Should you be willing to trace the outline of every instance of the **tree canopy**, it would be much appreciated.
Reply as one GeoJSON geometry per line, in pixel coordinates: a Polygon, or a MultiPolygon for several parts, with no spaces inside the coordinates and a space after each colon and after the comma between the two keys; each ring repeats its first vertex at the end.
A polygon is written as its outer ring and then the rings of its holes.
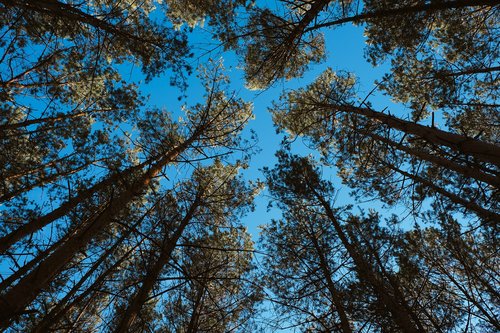
{"type": "Polygon", "coordinates": [[[499,101],[500,5],[494,0],[360,0],[209,0],[117,0],[0,0],[0,329],[9,332],[435,332],[496,332],[500,330],[499,232],[500,212],[500,105],[499,101]],[[374,72],[357,70],[355,61],[348,72],[337,62],[331,33],[355,26],[358,40],[364,42],[364,61],[374,72]],[[282,144],[273,145],[261,119],[268,115],[282,144]],[[275,152],[275,159],[265,158],[263,169],[255,167],[263,148],[275,152]],[[258,127],[251,130],[255,101],[258,127]],[[381,72],[368,86],[364,77],[381,72]],[[262,104],[256,102],[260,94],[271,96],[262,104]]]}

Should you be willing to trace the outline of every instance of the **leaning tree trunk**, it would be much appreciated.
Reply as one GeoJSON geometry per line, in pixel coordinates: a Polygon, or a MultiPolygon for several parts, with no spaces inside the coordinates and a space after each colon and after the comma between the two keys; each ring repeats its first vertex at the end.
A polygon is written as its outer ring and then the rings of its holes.
{"type": "Polygon", "coordinates": [[[5,253],[10,247],[23,238],[39,230],[60,218],[66,215],[73,209],[93,196],[100,191],[110,188],[118,182],[129,177],[134,173],[138,171],[148,164],[149,160],[138,165],[129,168],[121,172],[113,174],[89,188],[81,191],[74,197],[62,204],[57,208],[50,212],[40,217],[32,219],[20,227],[6,235],[0,238],[0,253],[5,253]]]}
{"type": "Polygon", "coordinates": [[[415,157],[429,162],[440,167],[456,172],[466,177],[475,179],[479,181],[490,185],[497,188],[500,188],[500,178],[486,173],[478,169],[464,166],[448,159],[437,156],[421,150],[403,145],[390,139],[367,131],[363,131],[362,134],[364,134],[379,142],[384,143],[396,149],[415,157]]]}
{"type": "Polygon", "coordinates": [[[482,207],[476,203],[472,201],[463,198],[458,195],[448,191],[429,180],[402,170],[388,163],[383,162],[384,165],[393,171],[402,175],[405,177],[423,185],[427,187],[433,191],[445,197],[455,204],[456,204],[475,213],[479,217],[487,222],[492,222],[494,223],[500,221],[500,214],[482,207]]]}
{"type": "Polygon", "coordinates": [[[75,6],[61,2],[57,0],[0,0],[6,7],[11,7],[20,8],[32,12],[36,12],[57,18],[60,18],[75,22],[79,22],[88,25],[117,37],[122,38],[139,43],[152,43],[139,35],[136,35],[120,27],[118,27],[97,17],[82,11],[75,6]]]}
{"type": "Polygon", "coordinates": [[[91,162],[85,163],[72,169],[57,173],[54,173],[50,175],[39,175],[36,181],[26,185],[22,185],[18,188],[4,193],[0,196],[0,203],[11,200],[11,199],[20,195],[36,188],[42,187],[49,184],[54,182],[64,177],[67,177],[71,175],[79,172],[85,169],[97,161],[93,161],[91,162]]]}
{"type": "Polygon", "coordinates": [[[340,322],[340,326],[343,333],[352,333],[353,331],[343,303],[343,298],[341,293],[336,287],[331,275],[331,270],[326,257],[323,251],[323,247],[319,244],[318,240],[315,235],[311,232],[308,236],[312,242],[317,255],[319,259],[320,268],[322,271],[326,281],[327,288],[330,294],[336,310],[339,316],[340,322]]]}
{"type": "MultiPolygon", "coordinates": [[[[68,304],[66,304],[70,298],[74,296],[79,289],[91,275],[92,271],[94,271],[100,263],[93,264],[93,266],[65,296],[64,298],[59,301],[53,309],[33,328],[32,333],[42,333],[49,332],[52,327],[67,313],[76,305],[81,303],[81,301],[87,297],[91,293],[99,288],[107,277],[121,265],[129,256],[142,242],[139,242],[132,247],[115,262],[112,266],[108,268],[96,278],[94,282],[80,294],[76,297],[68,304]]],[[[115,245],[113,248],[106,252],[101,258],[109,256],[109,253],[115,249],[115,245]]],[[[120,240],[115,243],[118,244],[120,240]]]]}
{"type": "Polygon", "coordinates": [[[16,281],[31,270],[34,267],[39,264],[52,252],[58,247],[62,244],[72,235],[68,234],[61,238],[57,241],[44,250],[39,252],[33,259],[26,263],[16,271],[6,278],[0,283],[0,294],[4,292],[8,288],[16,281]]]}
{"type": "Polygon", "coordinates": [[[144,190],[146,190],[153,178],[159,174],[163,168],[170,163],[181,153],[190,146],[193,141],[197,138],[198,130],[194,135],[184,142],[166,154],[137,180],[111,201],[107,207],[92,221],[86,225],[81,227],[75,235],[57,249],[17,284],[4,294],[0,296],[0,328],[8,326],[13,319],[22,314],[24,310],[52,280],[71,260],[76,253],[82,249],[101,231],[126,207],[134,200],[142,195],[144,190]]]}
{"type": "Polygon", "coordinates": [[[330,219],[337,234],[344,247],[345,247],[354,262],[356,271],[361,279],[370,284],[379,299],[389,310],[396,324],[398,325],[402,332],[409,333],[415,333],[422,332],[417,327],[413,320],[411,315],[401,303],[385,285],[382,278],[372,269],[355,246],[348,239],[330,206],[320,194],[313,189],[311,189],[316,198],[317,198],[325,210],[326,216],[330,219]]]}
{"type": "Polygon", "coordinates": [[[307,32],[326,27],[338,26],[346,23],[355,22],[363,22],[371,20],[397,16],[404,16],[412,14],[425,12],[429,13],[446,10],[469,7],[490,6],[492,7],[498,5],[498,0],[456,0],[454,1],[432,1],[428,3],[396,8],[382,9],[342,18],[333,21],[317,24],[306,30],[307,32]]]}
{"type": "Polygon", "coordinates": [[[117,333],[127,333],[130,327],[139,313],[149,294],[155,285],[162,270],[169,261],[178,241],[191,220],[200,204],[200,196],[199,194],[191,205],[189,210],[181,222],[174,234],[168,239],[164,239],[163,246],[158,260],[149,268],[147,273],[143,280],[142,285],[138,291],[129,303],[127,308],[114,332],[117,333]]]}
{"type": "MultiPolygon", "coordinates": [[[[68,311],[72,307],[66,307],[66,303],[76,294],[81,287],[92,275],[107,258],[121,245],[123,241],[131,235],[134,229],[138,227],[150,213],[152,209],[158,202],[149,209],[145,214],[132,225],[126,229],[126,231],[115,241],[113,245],[109,248],[100,256],[80,279],[63,298],[59,300],[55,306],[42,319],[33,330],[32,333],[42,333],[48,331],[53,324],[59,320],[61,316],[68,311]]],[[[137,248],[141,242],[138,242],[132,249],[137,248]]],[[[116,262],[120,264],[123,260],[121,259],[116,262]]],[[[131,253],[130,249],[127,254],[131,253]]],[[[127,257],[125,254],[122,258],[127,257]]],[[[117,264],[115,263],[112,267],[113,267],[117,264]]],[[[107,272],[110,272],[108,268],[107,272]]]]}
{"type": "Polygon", "coordinates": [[[332,110],[334,112],[344,112],[350,114],[357,114],[385,125],[389,127],[414,136],[427,142],[432,145],[451,148],[454,152],[472,156],[478,160],[486,163],[490,163],[500,168],[500,146],[457,134],[422,125],[412,122],[400,119],[394,116],[380,112],[375,111],[369,108],[356,107],[351,105],[342,105],[321,103],[316,106],[323,108],[332,110]]]}

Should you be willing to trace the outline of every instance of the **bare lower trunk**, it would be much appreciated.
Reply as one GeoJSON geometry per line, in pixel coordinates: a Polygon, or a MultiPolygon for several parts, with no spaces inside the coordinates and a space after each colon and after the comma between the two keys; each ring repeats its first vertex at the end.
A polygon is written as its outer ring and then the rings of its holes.
{"type": "Polygon", "coordinates": [[[1,293],[11,286],[14,282],[18,280],[27,273],[34,267],[42,262],[44,258],[45,258],[59,246],[65,242],[71,235],[67,235],[54,243],[44,250],[39,252],[36,257],[25,264],[7,278],[3,280],[0,284],[0,293],[1,293]]]}
{"type": "MultiPolygon", "coordinates": [[[[70,154],[58,159],[42,164],[43,165],[34,166],[34,168],[26,170],[14,172],[15,173],[8,173],[3,177],[2,177],[4,181],[11,182],[23,177],[27,176],[31,174],[37,173],[41,174],[45,169],[49,168],[53,168],[56,170],[61,168],[73,156],[77,155],[76,151],[70,154]]],[[[34,165],[29,165],[32,167],[34,165]]]]}
{"type": "Polygon", "coordinates": [[[418,158],[429,162],[449,170],[457,172],[466,177],[473,178],[481,182],[483,182],[497,188],[500,188],[500,179],[496,176],[487,174],[476,168],[468,167],[458,164],[448,159],[437,156],[414,148],[408,147],[402,144],[393,141],[393,140],[374,134],[367,132],[362,132],[377,141],[385,143],[396,149],[418,158]]]}
{"type": "Polygon", "coordinates": [[[39,230],[60,218],[66,215],[73,209],[100,191],[110,188],[140,169],[144,167],[147,163],[145,162],[141,164],[130,168],[122,172],[114,174],[110,176],[89,188],[81,191],[76,196],[65,202],[59,207],[47,214],[29,221],[17,229],[6,235],[0,238],[0,253],[4,253],[15,243],[25,237],[39,230]]]}
{"type": "Polygon", "coordinates": [[[469,210],[475,213],[479,217],[488,222],[496,222],[500,221],[500,215],[494,212],[484,208],[476,203],[465,199],[438,186],[433,182],[421,177],[407,172],[393,166],[388,163],[384,163],[385,166],[394,171],[410,179],[427,187],[433,191],[440,194],[448,199],[452,202],[469,210]]]}
{"type": "Polygon", "coordinates": [[[0,0],[5,6],[21,8],[26,10],[33,11],[50,16],[62,18],[75,23],[81,23],[92,26],[98,29],[109,33],[117,37],[122,38],[140,43],[147,43],[151,44],[153,42],[138,36],[137,36],[128,31],[107,22],[97,17],[84,12],[74,6],[55,0],[0,0]]]}
{"type": "MultiPolygon", "coordinates": [[[[83,284],[90,276],[93,270],[97,269],[97,267],[103,261],[96,262],[93,266],[65,296],[62,300],[60,300],[57,304],[37,325],[32,331],[32,333],[44,333],[50,331],[50,328],[54,326],[60,319],[72,309],[74,305],[78,304],[92,292],[97,290],[100,285],[104,282],[105,278],[112,274],[128,257],[140,244],[140,242],[130,249],[118,260],[110,267],[97,277],[95,281],[70,303],[66,305],[69,299],[75,295],[83,284]]],[[[114,246],[110,250],[105,253],[101,258],[105,259],[116,247],[114,246]]],[[[114,244],[120,244],[121,239],[114,244]]]]}
{"type": "Polygon", "coordinates": [[[339,316],[340,322],[340,326],[343,333],[353,333],[352,328],[343,303],[343,298],[341,293],[336,287],[331,275],[331,270],[329,266],[328,262],[318,241],[318,240],[314,234],[310,233],[309,236],[313,244],[320,261],[320,267],[326,280],[327,284],[328,291],[329,291],[333,302],[335,306],[335,309],[339,316]]]}
{"type": "Polygon", "coordinates": [[[198,332],[198,325],[200,314],[200,309],[202,302],[206,289],[204,285],[199,287],[201,288],[198,290],[196,298],[194,303],[193,308],[188,326],[186,329],[186,333],[194,333],[198,332]]]}
{"type": "Polygon", "coordinates": [[[36,188],[45,186],[62,178],[62,177],[66,177],[79,172],[86,168],[94,162],[86,163],[80,166],[73,169],[67,171],[46,176],[40,175],[36,181],[28,185],[23,185],[16,190],[11,191],[4,194],[0,196],[0,203],[7,201],[13,198],[29,191],[36,188]]]}

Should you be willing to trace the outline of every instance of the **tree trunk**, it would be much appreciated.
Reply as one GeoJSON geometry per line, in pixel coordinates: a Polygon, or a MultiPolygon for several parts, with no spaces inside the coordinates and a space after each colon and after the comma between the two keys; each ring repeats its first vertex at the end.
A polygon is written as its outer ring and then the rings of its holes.
{"type": "Polygon", "coordinates": [[[63,18],[71,22],[85,24],[106,32],[117,37],[132,41],[136,43],[147,43],[154,44],[154,42],[145,39],[128,31],[113,25],[94,16],[84,12],[74,6],[54,0],[0,0],[5,6],[21,8],[29,11],[33,11],[54,17],[63,18]]]}
{"type": "Polygon", "coordinates": [[[361,132],[379,142],[385,143],[396,149],[404,152],[415,157],[429,162],[449,170],[454,171],[468,178],[472,178],[490,185],[496,188],[500,188],[500,180],[497,176],[490,175],[476,168],[467,167],[456,163],[448,159],[437,156],[414,148],[408,147],[400,143],[395,142],[392,140],[370,132],[361,132]]]}
{"type": "Polygon", "coordinates": [[[96,161],[92,161],[92,162],[84,164],[73,169],[59,173],[55,173],[47,176],[42,176],[38,177],[37,181],[25,186],[19,186],[22,188],[5,193],[0,196],[0,203],[7,201],[21,194],[29,191],[35,188],[41,187],[55,181],[59,179],[76,173],[83,170],[96,161]]]}
{"type": "Polygon", "coordinates": [[[360,115],[381,123],[391,128],[399,130],[407,134],[414,135],[419,138],[424,140],[430,144],[438,146],[445,146],[450,148],[456,152],[472,156],[481,161],[493,164],[500,168],[500,147],[496,145],[453,133],[440,130],[436,128],[424,126],[416,123],[400,119],[394,116],[380,112],[375,111],[369,108],[357,107],[350,105],[320,104],[316,106],[342,112],[360,115]]]}
{"type": "Polygon", "coordinates": [[[42,262],[44,258],[45,258],[59,246],[65,242],[71,235],[67,234],[56,242],[51,245],[47,248],[36,255],[36,257],[25,264],[7,278],[3,280],[0,284],[0,294],[4,291],[9,287],[16,281],[19,279],[30,270],[38,264],[42,262]]]}
{"type": "Polygon", "coordinates": [[[434,12],[444,10],[469,7],[488,6],[492,7],[498,5],[498,0],[456,0],[454,1],[432,1],[429,3],[397,8],[381,9],[356,15],[349,17],[345,17],[337,20],[315,25],[312,27],[305,30],[305,32],[311,31],[326,27],[330,27],[352,22],[363,22],[372,19],[379,19],[394,16],[406,16],[410,14],[426,12],[434,12]]]}
{"type": "Polygon", "coordinates": [[[169,261],[178,241],[191,220],[200,204],[200,197],[199,194],[191,205],[189,210],[181,222],[174,234],[169,239],[165,238],[163,244],[158,260],[149,268],[147,273],[143,280],[141,287],[130,302],[117,327],[114,333],[127,333],[130,327],[139,313],[149,294],[156,283],[163,268],[169,261]]]}
{"type": "MultiPolygon", "coordinates": [[[[124,262],[128,257],[142,242],[138,242],[135,246],[128,250],[123,256],[96,278],[92,285],[85,289],[85,291],[75,298],[72,302],[67,305],[66,304],[71,297],[76,294],[79,289],[97,268],[116,248],[122,242],[125,237],[122,236],[115,244],[115,245],[104,253],[100,258],[79,281],[78,283],[74,285],[70,291],[66,294],[64,298],[57,302],[56,306],[42,319],[32,331],[32,333],[44,333],[50,331],[50,328],[60,320],[75,304],[79,304],[89,293],[96,290],[103,283],[105,278],[108,276],[124,262]]],[[[131,233],[128,231],[127,235],[131,233]]]]}
{"type": "MultiPolygon", "coordinates": [[[[398,299],[402,306],[409,314],[421,332],[426,331],[420,320],[417,314],[413,311],[411,306],[407,302],[403,292],[400,284],[394,277],[390,272],[388,272],[379,255],[376,249],[373,248],[370,241],[360,232],[361,237],[362,237],[364,242],[366,242],[366,247],[371,255],[375,258],[375,261],[380,270],[381,274],[381,278],[389,282],[390,285],[396,299],[398,299]]],[[[355,239],[355,235],[354,235],[348,230],[347,232],[351,238],[351,239],[355,239]]],[[[437,331],[439,332],[439,328],[437,331]]]]}
{"type": "Polygon", "coordinates": [[[331,0],[315,0],[312,4],[295,27],[287,39],[290,43],[294,43],[294,41],[298,36],[302,35],[307,26],[314,20],[318,17],[319,13],[326,7],[327,7],[331,0]]]}
{"type": "Polygon", "coordinates": [[[389,310],[395,322],[404,333],[416,333],[420,331],[415,325],[411,318],[411,314],[404,308],[400,302],[384,284],[383,279],[377,274],[372,269],[355,246],[348,239],[330,206],[325,200],[315,189],[311,189],[311,190],[319,201],[325,210],[326,216],[330,219],[339,238],[353,260],[355,264],[355,268],[361,280],[365,281],[371,285],[374,291],[380,300],[389,310]]]}
{"type": "Polygon", "coordinates": [[[467,209],[472,211],[479,217],[483,219],[487,222],[496,222],[500,221],[500,215],[492,211],[488,210],[473,202],[465,199],[438,186],[431,181],[416,175],[411,174],[396,167],[386,162],[382,162],[385,166],[394,171],[410,179],[427,187],[433,191],[440,194],[448,199],[452,202],[467,209]]]}
{"type": "Polygon", "coordinates": [[[74,254],[81,250],[101,231],[126,207],[135,199],[141,196],[155,176],[159,174],[163,167],[169,164],[195,140],[197,135],[191,137],[165,155],[136,181],[115,198],[111,200],[110,204],[90,223],[82,228],[65,243],[58,248],[15,286],[7,292],[0,296],[0,328],[8,326],[10,322],[24,311],[25,307],[29,305],[37,296],[64,267],[73,258],[74,254]]]}
{"type": "Polygon", "coordinates": [[[66,215],[79,204],[90,198],[95,194],[101,191],[111,187],[121,180],[125,179],[148,164],[148,161],[135,166],[131,167],[121,172],[113,174],[89,188],[81,191],[76,196],[65,202],[59,207],[47,214],[29,221],[17,229],[6,235],[0,238],[0,253],[4,253],[15,243],[25,237],[41,229],[49,224],[66,215]]]}
{"type": "MultiPolygon", "coordinates": [[[[56,305],[50,311],[38,324],[32,331],[42,333],[48,331],[51,325],[58,321],[62,315],[69,310],[72,306],[66,307],[65,306],[68,301],[91,276],[98,268],[122,243],[127,238],[128,238],[135,228],[141,224],[158,202],[153,207],[148,210],[142,217],[125,231],[115,242],[112,247],[106,250],[94,264],[87,271],[80,279],[62,299],[58,301],[56,305]]],[[[133,248],[131,249],[119,260],[112,267],[118,265],[136,248],[142,243],[142,240],[135,244],[133,248]]],[[[113,269],[111,268],[106,271],[108,272],[113,269]]]]}
{"type": "Polygon", "coordinates": [[[309,233],[309,237],[312,242],[317,254],[320,261],[320,267],[326,280],[327,284],[328,291],[329,291],[337,313],[338,313],[340,321],[340,326],[343,333],[353,333],[343,302],[343,297],[340,292],[336,287],[331,275],[331,270],[329,266],[328,262],[323,252],[322,248],[318,242],[318,240],[314,234],[309,233]]]}
{"type": "Polygon", "coordinates": [[[42,118],[30,119],[15,123],[8,123],[0,125],[0,138],[2,135],[2,131],[10,130],[30,126],[30,125],[51,123],[51,124],[65,120],[83,117],[87,115],[92,115],[96,113],[104,113],[108,112],[110,113],[117,110],[109,109],[99,109],[97,110],[93,109],[89,109],[89,110],[65,114],[61,114],[57,116],[48,117],[42,118]]]}
{"type": "Polygon", "coordinates": [[[205,293],[206,289],[205,285],[200,285],[200,289],[198,290],[197,294],[193,308],[188,326],[186,329],[186,333],[197,333],[198,331],[198,324],[200,313],[200,305],[201,307],[203,297],[205,293]]]}
{"type": "MultiPolygon", "coordinates": [[[[57,170],[59,168],[66,163],[72,157],[78,155],[75,151],[73,153],[52,161],[42,164],[40,164],[31,169],[27,170],[19,171],[13,171],[16,173],[8,173],[8,171],[6,176],[2,176],[3,181],[10,182],[23,177],[36,173],[41,173],[47,168],[53,168],[57,170]]],[[[34,165],[29,165],[32,167],[34,165]]]]}

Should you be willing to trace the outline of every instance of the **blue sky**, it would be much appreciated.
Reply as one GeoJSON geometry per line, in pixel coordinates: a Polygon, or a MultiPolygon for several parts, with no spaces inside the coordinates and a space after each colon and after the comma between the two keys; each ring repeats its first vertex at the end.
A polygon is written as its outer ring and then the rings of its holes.
{"type": "MultiPolygon", "coordinates": [[[[245,88],[244,73],[239,66],[238,59],[234,52],[219,53],[215,52],[207,54],[202,57],[193,59],[193,68],[206,62],[210,57],[217,58],[222,57],[228,74],[231,79],[231,86],[244,100],[253,102],[255,119],[250,122],[244,132],[244,136],[249,136],[252,130],[258,134],[260,152],[253,156],[248,169],[243,171],[246,179],[251,180],[264,179],[260,170],[264,167],[271,167],[276,163],[275,153],[284,137],[284,133],[276,133],[268,108],[273,100],[279,98],[283,91],[303,87],[311,82],[329,66],[336,71],[346,71],[353,72],[358,78],[360,85],[360,96],[364,96],[373,89],[375,80],[380,79],[387,70],[387,65],[375,68],[364,59],[365,38],[363,36],[363,28],[359,26],[346,25],[334,30],[326,30],[325,38],[327,53],[327,59],[324,63],[313,65],[302,78],[278,82],[269,89],[262,91],[252,91],[245,88]]],[[[168,110],[177,113],[182,103],[192,105],[197,102],[202,102],[203,90],[196,78],[192,77],[187,93],[187,99],[178,103],[176,99],[176,92],[168,86],[168,78],[159,78],[142,87],[144,92],[150,95],[149,103],[158,107],[164,107],[168,110]]],[[[268,209],[269,198],[265,189],[256,199],[256,209],[245,217],[242,222],[247,227],[253,238],[257,242],[259,238],[260,226],[267,223],[273,218],[279,218],[280,214],[277,209],[268,209]]],[[[353,199],[349,195],[350,189],[340,184],[334,169],[324,167],[323,172],[324,177],[332,181],[338,190],[337,201],[339,205],[354,204],[353,199]]],[[[216,43],[210,41],[202,29],[195,29],[194,36],[190,39],[194,45],[196,53],[204,53],[204,50],[213,48],[216,43]]],[[[392,105],[391,112],[396,113],[395,106],[387,97],[379,95],[372,95],[371,101],[377,109],[392,105]]],[[[307,148],[302,139],[298,138],[292,146],[294,153],[305,155],[317,153],[307,148]]],[[[366,203],[357,205],[367,209],[372,207],[382,211],[382,205],[376,201],[371,201],[366,203]]],[[[261,321],[266,322],[272,318],[272,312],[264,310],[261,321]]],[[[264,309],[272,309],[272,304],[264,301],[264,309]]],[[[259,265],[261,255],[256,255],[256,260],[259,265]]],[[[284,329],[279,332],[291,332],[293,329],[284,329]]],[[[393,206],[389,212],[395,211],[393,206]]],[[[396,209],[400,211],[405,209],[396,209]]]]}
{"type": "MultiPolygon", "coordinates": [[[[346,25],[340,28],[325,31],[325,39],[327,47],[327,60],[321,64],[312,65],[303,77],[287,81],[278,82],[268,89],[263,91],[252,91],[245,88],[244,75],[243,71],[239,66],[238,59],[234,52],[219,53],[219,49],[204,55],[206,49],[212,49],[217,45],[215,41],[210,40],[203,28],[196,28],[191,39],[196,54],[204,54],[203,56],[193,58],[192,64],[194,68],[206,62],[210,57],[217,58],[222,57],[227,71],[231,79],[231,87],[242,99],[253,102],[255,119],[250,122],[244,132],[244,136],[248,137],[252,129],[258,136],[260,152],[253,156],[249,168],[243,172],[246,178],[253,180],[263,177],[260,171],[265,166],[272,167],[276,161],[274,155],[284,137],[283,133],[276,133],[268,108],[273,100],[278,98],[283,91],[305,86],[311,82],[323,71],[329,66],[336,71],[347,71],[355,73],[359,79],[361,91],[360,95],[368,93],[374,86],[374,81],[381,78],[386,69],[382,66],[375,68],[363,58],[365,42],[362,27],[350,25],[346,25]]],[[[177,102],[178,91],[168,86],[168,77],[160,77],[147,84],[141,84],[142,91],[149,96],[148,104],[167,109],[175,114],[179,114],[180,106],[184,103],[189,106],[202,101],[203,89],[194,75],[189,82],[189,87],[187,91],[187,99],[177,102]]],[[[243,222],[256,240],[258,239],[259,226],[268,222],[271,218],[279,216],[279,212],[267,210],[268,201],[265,190],[256,200],[256,210],[244,218],[243,222]]],[[[335,183],[339,191],[338,204],[352,203],[352,199],[348,196],[349,189],[342,186],[336,178],[334,170],[324,168],[324,175],[335,183]]],[[[308,149],[300,138],[293,143],[294,153],[305,155],[315,152],[308,149]]],[[[385,97],[375,95],[371,100],[377,106],[384,107],[392,103],[385,97]]],[[[378,208],[381,206],[372,202],[365,206],[369,207],[373,206],[378,208]]]]}
{"type": "MultiPolygon", "coordinates": [[[[335,71],[346,71],[354,73],[358,78],[360,85],[359,95],[363,96],[373,89],[375,80],[380,79],[387,70],[387,64],[375,68],[364,59],[365,40],[362,27],[349,24],[335,29],[324,30],[327,55],[326,61],[320,64],[312,65],[303,77],[287,81],[280,81],[265,91],[252,91],[245,88],[244,75],[234,51],[221,52],[221,48],[215,48],[218,42],[211,40],[209,33],[202,27],[196,27],[190,39],[195,55],[191,64],[195,68],[207,62],[209,58],[223,58],[227,73],[231,79],[231,88],[244,100],[253,103],[255,119],[250,122],[244,132],[244,137],[249,137],[252,130],[257,133],[259,152],[253,156],[248,168],[242,172],[247,180],[255,180],[264,178],[260,170],[264,167],[273,167],[276,161],[274,155],[284,137],[284,133],[276,133],[268,108],[273,100],[277,99],[284,91],[306,86],[329,66],[335,71]],[[214,52],[205,53],[213,48],[214,52]]],[[[124,80],[139,81],[140,89],[148,97],[147,106],[165,109],[177,116],[182,115],[181,107],[184,103],[188,106],[203,102],[204,90],[195,74],[190,78],[186,98],[179,101],[180,92],[169,85],[169,74],[153,79],[150,83],[141,82],[140,68],[125,65],[122,72],[124,80]]],[[[278,210],[268,210],[268,201],[267,192],[263,191],[256,200],[256,210],[248,214],[242,221],[256,242],[259,238],[259,226],[267,223],[273,218],[279,217],[278,210]]],[[[338,191],[337,204],[342,205],[355,203],[349,195],[350,190],[341,184],[335,174],[335,170],[324,167],[324,176],[335,184],[338,191]]],[[[394,104],[386,97],[378,93],[369,98],[375,108],[379,110],[389,106],[392,114],[404,116],[404,109],[394,104]]],[[[300,138],[293,145],[293,152],[301,155],[318,154],[308,149],[300,138]]],[[[375,200],[357,205],[366,208],[375,208],[381,212],[383,206],[375,200]]],[[[405,211],[400,207],[392,208],[385,212],[398,213],[405,211]]],[[[129,130],[130,126],[123,123],[122,130],[129,130]]],[[[168,171],[176,172],[172,167],[168,171]]]]}

